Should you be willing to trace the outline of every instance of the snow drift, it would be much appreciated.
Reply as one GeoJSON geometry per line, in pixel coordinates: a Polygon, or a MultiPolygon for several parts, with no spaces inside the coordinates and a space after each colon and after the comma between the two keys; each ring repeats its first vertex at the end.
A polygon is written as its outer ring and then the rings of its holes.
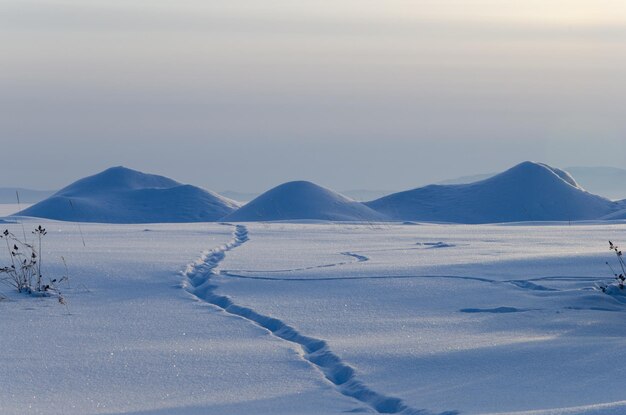
{"type": "Polygon", "coordinates": [[[266,192],[242,207],[235,212],[225,217],[224,220],[238,222],[289,220],[318,220],[341,221],[375,221],[387,219],[384,215],[373,210],[361,203],[348,198],[342,195],[307,181],[293,181],[278,186],[266,192]]]}
{"type": "Polygon", "coordinates": [[[394,194],[366,203],[369,207],[397,220],[430,221],[465,223],[470,224],[527,221],[558,221],[599,219],[619,209],[617,204],[605,198],[585,192],[567,172],[540,163],[524,162],[498,175],[475,183],[454,185],[432,185],[394,194]]]}
{"type": "Polygon", "coordinates": [[[68,221],[111,223],[165,223],[214,221],[236,210],[238,203],[212,192],[190,185],[185,185],[166,177],[148,174],[122,167],[114,167],[92,176],[84,178],[62,189],[50,197],[16,214],[17,215],[38,217],[68,221]]]}

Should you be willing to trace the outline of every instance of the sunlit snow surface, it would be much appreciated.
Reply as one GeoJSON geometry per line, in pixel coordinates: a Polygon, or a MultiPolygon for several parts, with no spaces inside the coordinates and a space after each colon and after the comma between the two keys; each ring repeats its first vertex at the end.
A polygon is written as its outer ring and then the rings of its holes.
{"type": "MultiPolygon", "coordinates": [[[[248,240],[230,247],[206,276],[212,295],[227,297],[236,306],[279,321],[305,336],[325,341],[343,365],[353,368],[359,383],[381,395],[401,399],[408,412],[434,414],[455,410],[462,414],[626,414],[623,355],[626,350],[626,303],[594,289],[596,283],[610,280],[608,240],[626,243],[626,225],[414,225],[246,223],[248,240]]],[[[207,258],[207,250],[232,242],[234,226],[216,224],[158,225],[95,225],[26,220],[25,231],[42,222],[48,230],[43,254],[44,267],[52,275],[62,275],[61,255],[67,258],[71,288],[66,290],[67,309],[51,298],[39,299],[13,294],[7,287],[0,290],[8,299],[0,300],[0,413],[12,414],[285,414],[376,413],[370,405],[341,393],[340,387],[327,380],[321,368],[308,361],[301,346],[271,333],[247,318],[233,315],[195,295],[186,286],[185,270],[207,258]]],[[[20,224],[8,224],[15,234],[23,232],[20,224]]],[[[5,252],[0,251],[2,262],[9,260],[5,252]]]]}

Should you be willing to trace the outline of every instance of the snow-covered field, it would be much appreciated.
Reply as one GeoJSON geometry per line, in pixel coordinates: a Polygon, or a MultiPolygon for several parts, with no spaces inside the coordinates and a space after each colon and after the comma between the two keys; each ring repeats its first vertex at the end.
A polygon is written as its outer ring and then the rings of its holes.
{"type": "MultiPolygon", "coordinates": [[[[48,229],[43,252],[44,269],[52,276],[64,273],[60,256],[67,258],[71,280],[66,292],[67,308],[53,300],[13,294],[7,287],[0,290],[8,299],[0,300],[0,414],[333,414],[346,412],[424,414],[458,413],[465,414],[626,414],[623,361],[626,350],[626,302],[593,289],[596,283],[610,280],[608,239],[626,244],[626,224],[527,225],[325,224],[251,223],[237,227],[226,224],[116,225],[82,224],[25,219],[26,230],[41,223],[48,229]]],[[[23,231],[19,224],[8,224],[17,235],[23,231]]],[[[2,264],[9,258],[0,251],[2,264]]]]}

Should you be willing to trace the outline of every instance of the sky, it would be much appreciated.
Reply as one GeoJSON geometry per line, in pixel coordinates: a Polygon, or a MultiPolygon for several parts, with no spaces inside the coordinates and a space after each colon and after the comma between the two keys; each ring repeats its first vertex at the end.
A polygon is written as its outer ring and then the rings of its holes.
{"type": "Polygon", "coordinates": [[[0,0],[0,185],[51,190],[111,166],[122,165],[220,191],[260,192],[288,180],[306,179],[338,190],[357,189],[401,190],[459,176],[503,170],[527,159],[558,166],[626,166],[626,3],[622,0],[297,0],[174,0],[0,0]]]}

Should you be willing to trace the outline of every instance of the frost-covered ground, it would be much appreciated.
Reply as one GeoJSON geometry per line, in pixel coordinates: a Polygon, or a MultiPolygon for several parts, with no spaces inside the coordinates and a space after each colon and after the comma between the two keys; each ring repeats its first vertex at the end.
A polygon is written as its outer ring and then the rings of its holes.
{"type": "MultiPolygon", "coordinates": [[[[386,225],[257,223],[238,227],[216,224],[164,225],[90,225],[26,220],[26,229],[42,222],[49,230],[43,255],[52,275],[63,272],[58,256],[66,256],[71,277],[67,309],[52,300],[19,296],[0,288],[10,298],[0,302],[0,414],[92,414],[243,414],[375,412],[491,414],[626,414],[626,404],[623,383],[626,346],[626,303],[593,289],[597,282],[610,280],[608,239],[626,244],[626,224],[547,225],[386,225]]],[[[8,225],[19,235],[20,225],[8,225]]]]}

